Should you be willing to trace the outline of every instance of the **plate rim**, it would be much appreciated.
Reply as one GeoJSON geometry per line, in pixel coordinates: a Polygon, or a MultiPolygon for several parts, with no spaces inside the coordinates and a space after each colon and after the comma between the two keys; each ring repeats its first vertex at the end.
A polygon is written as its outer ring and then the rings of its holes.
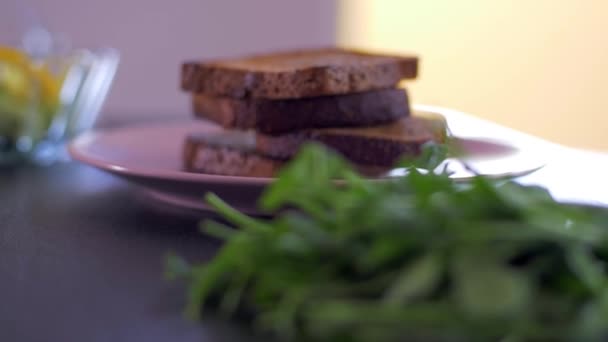
{"type": "MultiPolygon", "coordinates": [[[[104,134],[122,132],[120,131],[166,126],[167,122],[152,122],[140,123],[106,129],[85,132],[78,136],[68,143],[67,150],[69,154],[74,160],[107,172],[125,177],[140,177],[152,180],[163,181],[167,180],[199,184],[203,182],[210,184],[231,184],[257,186],[268,186],[278,178],[274,177],[252,177],[206,174],[189,172],[181,170],[172,170],[141,168],[122,165],[113,161],[98,157],[86,152],[85,146],[90,144],[104,134]]],[[[464,113],[451,109],[426,105],[413,105],[414,111],[433,113],[449,116],[455,114],[460,115],[464,113]]],[[[526,171],[515,173],[514,178],[521,177],[537,171],[547,166],[547,161],[539,161],[537,166],[526,171]]],[[[516,142],[511,142],[504,139],[492,139],[487,137],[483,138],[498,143],[507,144],[519,151],[523,151],[522,146],[516,142]]],[[[178,120],[168,120],[169,123],[179,125],[185,122],[178,120]]],[[[457,178],[456,180],[470,180],[473,176],[457,178]]]]}

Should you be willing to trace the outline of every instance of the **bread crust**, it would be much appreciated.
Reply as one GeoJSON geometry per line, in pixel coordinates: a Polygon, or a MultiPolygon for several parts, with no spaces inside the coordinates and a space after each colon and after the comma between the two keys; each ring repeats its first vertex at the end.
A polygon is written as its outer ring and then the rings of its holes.
{"type": "Polygon", "coordinates": [[[416,78],[418,73],[418,58],[414,56],[394,56],[368,53],[350,49],[332,48],[324,48],[281,52],[235,59],[227,59],[207,62],[189,61],[182,64],[181,73],[181,88],[188,92],[239,98],[291,99],[362,92],[377,89],[393,87],[402,80],[416,78]]]}

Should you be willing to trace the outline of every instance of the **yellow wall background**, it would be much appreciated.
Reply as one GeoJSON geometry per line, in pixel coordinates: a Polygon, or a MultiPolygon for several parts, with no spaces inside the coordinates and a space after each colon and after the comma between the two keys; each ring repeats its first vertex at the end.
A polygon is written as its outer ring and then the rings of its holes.
{"type": "Polygon", "coordinates": [[[608,1],[604,0],[342,0],[340,10],[339,39],[341,44],[393,52],[413,52],[421,56],[421,67],[419,79],[407,85],[413,102],[451,107],[557,142],[572,146],[608,150],[608,1]]]}

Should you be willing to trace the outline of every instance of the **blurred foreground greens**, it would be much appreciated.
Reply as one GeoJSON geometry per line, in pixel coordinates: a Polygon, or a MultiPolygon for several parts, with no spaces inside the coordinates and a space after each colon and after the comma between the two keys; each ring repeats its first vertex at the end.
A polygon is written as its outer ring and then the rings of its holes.
{"type": "Polygon", "coordinates": [[[188,313],[198,318],[203,308],[232,317],[238,313],[249,312],[253,318],[245,321],[259,330],[286,340],[341,341],[544,341],[601,340],[608,330],[608,281],[606,266],[608,259],[608,216],[603,210],[556,203],[544,189],[507,182],[492,181],[480,176],[467,183],[456,183],[445,174],[422,174],[413,169],[407,177],[375,182],[360,178],[344,160],[316,145],[309,145],[282,173],[261,199],[261,209],[272,211],[288,207],[271,220],[255,219],[239,213],[211,194],[206,199],[224,218],[236,226],[236,230],[211,221],[205,223],[205,232],[225,240],[225,245],[210,263],[191,266],[177,256],[169,257],[168,264],[170,275],[188,280],[190,287],[188,313]],[[345,181],[336,185],[337,178],[345,181]]]}

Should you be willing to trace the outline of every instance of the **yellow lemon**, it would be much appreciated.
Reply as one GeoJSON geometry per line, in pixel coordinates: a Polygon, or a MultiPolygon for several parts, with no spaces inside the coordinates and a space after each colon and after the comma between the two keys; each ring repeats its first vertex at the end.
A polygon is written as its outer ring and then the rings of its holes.
{"type": "Polygon", "coordinates": [[[0,61],[9,67],[4,67],[0,76],[0,84],[4,85],[11,94],[17,96],[33,89],[23,89],[23,87],[32,86],[27,80],[29,74],[32,77],[39,87],[41,101],[45,106],[54,107],[59,103],[59,99],[63,75],[57,75],[53,74],[47,64],[39,64],[35,63],[23,52],[17,49],[0,46],[0,61]],[[22,70],[15,70],[19,68],[22,70]]]}
{"type": "MultiPolygon", "coordinates": [[[[51,60],[41,62],[30,59],[27,54],[19,50],[7,47],[0,46],[0,111],[5,113],[3,118],[4,122],[8,122],[8,113],[13,115],[15,123],[24,120],[24,115],[33,105],[38,115],[34,137],[39,137],[50,125],[60,108],[60,93],[67,68],[62,68],[61,72],[54,74],[52,70],[51,60]]],[[[16,131],[19,125],[3,125],[16,131]]],[[[9,134],[4,131],[4,135],[9,134]]]]}
{"type": "Polygon", "coordinates": [[[59,109],[60,101],[60,93],[67,67],[63,67],[61,71],[56,74],[52,71],[49,61],[40,62],[31,60],[26,53],[17,49],[3,46],[0,46],[0,91],[5,91],[16,100],[23,102],[32,100],[30,95],[37,93],[38,111],[44,116],[44,120],[48,125],[59,109]]]}
{"type": "Polygon", "coordinates": [[[5,46],[0,46],[0,61],[16,65],[23,66],[27,66],[30,64],[30,60],[26,54],[22,51],[17,49],[5,46]]]}

